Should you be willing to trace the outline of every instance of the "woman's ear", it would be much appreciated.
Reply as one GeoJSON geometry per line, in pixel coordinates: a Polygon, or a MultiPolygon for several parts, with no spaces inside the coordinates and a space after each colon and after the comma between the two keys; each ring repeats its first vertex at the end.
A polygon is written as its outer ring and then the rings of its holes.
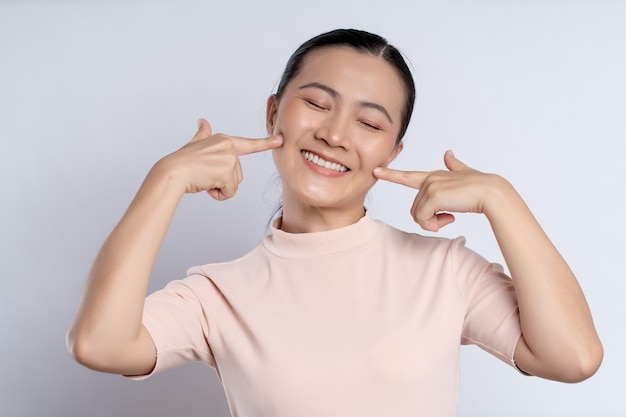
{"type": "Polygon", "coordinates": [[[278,106],[278,100],[276,95],[272,94],[267,101],[266,116],[266,125],[267,133],[271,136],[274,132],[276,121],[278,106]]]}

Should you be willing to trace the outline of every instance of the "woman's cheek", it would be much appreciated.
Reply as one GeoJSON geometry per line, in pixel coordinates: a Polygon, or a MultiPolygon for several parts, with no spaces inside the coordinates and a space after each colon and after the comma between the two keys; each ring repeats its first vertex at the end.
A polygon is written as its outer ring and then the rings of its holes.
{"type": "Polygon", "coordinates": [[[282,134],[284,139],[284,143],[287,143],[288,136],[291,132],[289,120],[290,120],[290,116],[289,111],[278,111],[275,121],[274,130],[273,134],[282,134]]]}
{"type": "Polygon", "coordinates": [[[274,130],[274,134],[282,134],[283,138],[283,145],[281,148],[289,147],[289,146],[294,144],[302,137],[305,130],[301,124],[299,124],[297,119],[282,117],[277,117],[276,124],[274,130]]]}
{"type": "Polygon", "coordinates": [[[316,126],[320,124],[320,115],[307,108],[297,101],[289,101],[284,107],[277,117],[277,125],[283,130],[283,134],[287,133],[296,135],[297,136],[302,136],[314,130],[316,126]]]}

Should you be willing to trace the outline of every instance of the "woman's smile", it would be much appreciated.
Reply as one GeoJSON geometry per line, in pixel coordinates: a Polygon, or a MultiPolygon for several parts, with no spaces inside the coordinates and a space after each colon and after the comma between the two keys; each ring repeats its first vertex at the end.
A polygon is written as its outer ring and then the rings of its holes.
{"type": "Polygon", "coordinates": [[[315,171],[325,175],[331,175],[335,176],[339,174],[345,173],[350,170],[348,167],[336,161],[333,161],[332,158],[327,157],[323,157],[310,151],[302,150],[301,153],[303,157],[315,171]]]}

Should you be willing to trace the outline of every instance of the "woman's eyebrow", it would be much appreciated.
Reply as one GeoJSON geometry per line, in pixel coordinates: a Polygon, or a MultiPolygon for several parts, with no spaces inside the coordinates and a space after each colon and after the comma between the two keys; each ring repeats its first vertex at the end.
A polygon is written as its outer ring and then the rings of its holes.
{"type": "MultiPolygon", "coordinates": [[[[340,97],[339,92],[331,87],[319,82],[312,82],[303,85],[299,87],[300,90],[308,88],[316,88],[320,89],[324,91],[334,98],[340,97]]],[[[359,102],[361,107],[370,108],[377,110],[384,114],[384,115],[392,125],[394,123],[389,113],[385,108],[385,107],[377,103],[366,101],[359,102]]]]}

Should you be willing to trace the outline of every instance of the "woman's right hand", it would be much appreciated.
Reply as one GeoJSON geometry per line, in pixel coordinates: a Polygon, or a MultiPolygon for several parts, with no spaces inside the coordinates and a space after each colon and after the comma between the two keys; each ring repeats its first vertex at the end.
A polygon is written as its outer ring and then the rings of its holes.
{"type": "Polygon", "coordinates": [[[259,139],[252,139],[221,134],[213,134],[210,124],[204,119],[199,119],[198,124],[198,131],[191,140],[185,146],[161,159],[152,170],[152,175],[163,175],[178,182],[185,193],[194,193],[205,191],[214,199],[222,201],[234,196],[243,177],[239,156],[281,147],[283,142],[282,136],[278,135],[259,139]]]}

